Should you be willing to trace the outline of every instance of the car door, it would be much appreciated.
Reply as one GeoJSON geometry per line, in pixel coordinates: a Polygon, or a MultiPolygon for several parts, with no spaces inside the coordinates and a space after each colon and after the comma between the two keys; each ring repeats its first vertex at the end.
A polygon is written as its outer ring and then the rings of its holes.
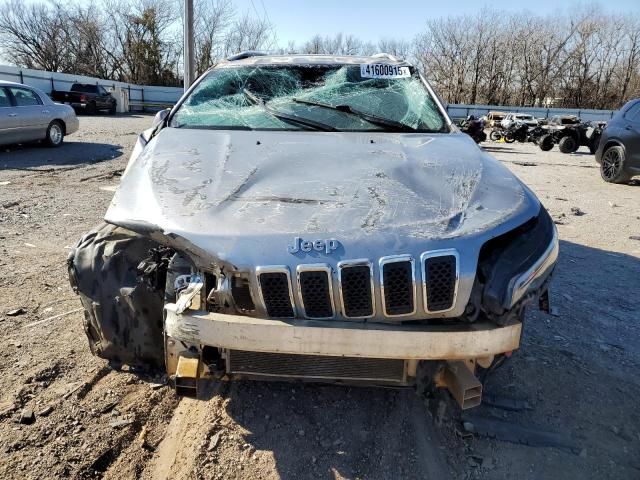
{"type": "Polygon", "coordinates": [[[20,142],[22,133],[20,121],[16,107],[13,105],[11,97],[8,90],[4,87],[0,87],[0,144],[5,145],[20,142]]]}
{"type": "Polygon", "coordinates": [[[48,125],[50,121],[51,113],[50,109],[45,105],[42,100],[36,92],[26,87],[7,87],[11,96],[13,97],[13,101],[20,125],[21,133],[21,141],[28,141],[41,140],[45,138],[48,125]]]}
{"type": "Polygon", "coordinates": [[[99,107],[103,109],[108,109],[111,105],[111,100],[109,92],[107,92],[105,88],[101,86],[98,86],[99,103],[99,107]]]}
{"type": "Polygon", "coordinates": [[[639,100],[623,113],[623,127],[620,132],[620,135],[625,147],[626,163],[628,167],[640,168],[640,100],[639,100]]]}

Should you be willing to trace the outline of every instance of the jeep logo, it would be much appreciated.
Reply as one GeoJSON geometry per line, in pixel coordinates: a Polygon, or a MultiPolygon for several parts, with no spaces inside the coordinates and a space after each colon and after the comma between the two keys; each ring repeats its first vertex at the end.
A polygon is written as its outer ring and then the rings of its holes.
{"type": "Polygon", "coordinates": [[[324,252],[328,255],[330,254],[338,248],[340,244],[337,240],[333,239],[306,241],[299,237],[295,237],[292,245],[287,245],[287,251],[292,254],[295,254],[299,252],[310,252],[313,250],[320,252],[324,252]]]}

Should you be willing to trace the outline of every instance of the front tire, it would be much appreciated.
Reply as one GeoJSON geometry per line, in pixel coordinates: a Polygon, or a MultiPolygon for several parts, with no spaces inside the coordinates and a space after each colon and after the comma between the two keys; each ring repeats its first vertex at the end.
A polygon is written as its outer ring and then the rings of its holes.
{"type": "Polygon", "coordinates": [[[600,167],[601,176],[604,181],[610,183],[625,183],[629,181],[632,176],[624,171],[625,151],[621,146],[611,146],[604,151],[600,167]]]}
{"type": "Polygon", "coordinates": [[[559,144],[559,150],[563,153],[573,153],[578,149],[578,145],[575,139],[571,136],[565,136],[560,140],[559,144]]]}
{"type": "Polygon", "coordinates": [[[45,140],[45,144],[49,147],[56,147],[60,146],[63,142],[64,138],[64,126],[60,121],[54,120],[49,125],[47,129],[45,140]]]}
{"type": "Polygon", "coordinates": [[[547,135],[544,135],[538,139],[538,144],[539,148],[543,151],[549,151],[553,148],[554,144],[553,136],[549,134],[545,134],[547,135]]]}

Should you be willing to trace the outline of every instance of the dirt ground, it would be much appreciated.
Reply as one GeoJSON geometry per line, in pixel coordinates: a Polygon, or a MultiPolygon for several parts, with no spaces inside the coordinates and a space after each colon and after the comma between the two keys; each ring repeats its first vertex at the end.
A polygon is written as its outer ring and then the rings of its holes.
{"type": "Polygon", "coordinates": [[[90,354],[83,330],[80,303],[69,287],[65,266],[69,248],[85,232],[101,220],[139,132],[150,125],[151,116],[81,117],[81,130],[55,151],[35,146],[0,150],[0,478],[170,478],[261,479],[284,478],[389,479],[393,478],[564,479],[640,478],[640,316],[637,309],[640,286],[640,183],[612,186],[601,181],[593,156],[582,149],[574,154],[544,153],[532,145],[485,143],[486,148],[528,184],[552,213],[561,235],[561,256],[552,287],[553,315],[528,312],[521,349],[486,381],[486,393],[517,400],[515,411],[484,405],[461,418],[446,402],[428,404],[412,390],[353,388],[292,383],[227,382],[207,385],[203,400],[178,399],[161,377],[133,371],[115,372],[90,354]],[[497,439],[480,434],[486,423],[503,428],[497,439]],[[36,417],[32,424],[20,423],[21,415],[28,421],[30,409],[36,417]],[[466,433],[462,421],[480,433],[466,433]]]}

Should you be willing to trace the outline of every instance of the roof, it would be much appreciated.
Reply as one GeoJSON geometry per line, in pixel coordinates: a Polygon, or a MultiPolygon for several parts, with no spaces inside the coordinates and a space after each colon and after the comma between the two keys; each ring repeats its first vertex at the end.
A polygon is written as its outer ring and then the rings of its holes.
{"type": "Polygon", "coordinates": [[[28,85],[23,84],[16,82],[1,80],[0,81],[0,85],[3,86],[23,86],[28,87],[28,85]]]}
{"type": "Polygon", "coordinates": [[[307,64],[328,65],[355,64],[378,63],[396,65],[411,65],[403,59],[398,59],[390,54],[382,53],[370,56],[307,54],[283,55],[269,55],[258,52],[242,52],[229,58],[218,65],[220,67],[242,65],[267,65],[290,64],[303,65],[307,64]]]}

